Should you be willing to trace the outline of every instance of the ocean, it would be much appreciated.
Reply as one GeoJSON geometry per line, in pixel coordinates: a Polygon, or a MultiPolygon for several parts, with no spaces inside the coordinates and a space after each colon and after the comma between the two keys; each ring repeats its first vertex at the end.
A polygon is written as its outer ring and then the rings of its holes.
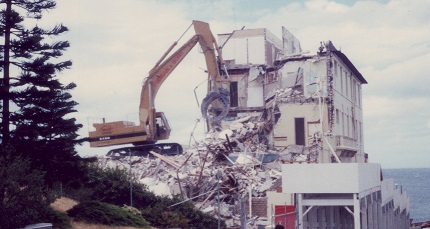
{"type": "Polygon", "coordinates": [[[409,197],[410,203],[410,216],[413,220],[413,222],[421,222],[430,220],[430,168],[414,168],[410,169],[383,169],[383,178],[394,178],[394,182],[399,185],[401,185],[401,188],[406,192],[409,197]]]}

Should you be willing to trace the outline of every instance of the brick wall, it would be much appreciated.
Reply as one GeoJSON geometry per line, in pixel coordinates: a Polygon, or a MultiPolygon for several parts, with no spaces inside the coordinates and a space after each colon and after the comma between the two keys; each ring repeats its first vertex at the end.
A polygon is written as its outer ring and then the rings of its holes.
{"type": "MultiPolygon", "coordinates": [[[[252,200],[252,206],[251,204],[252,210],[252,216],[267,217],[267,197],[253,197],[252,200]]],[[[248,199],[245,204],[246,214],[250,215],[249,214],[249,204],[248,199]]]]}

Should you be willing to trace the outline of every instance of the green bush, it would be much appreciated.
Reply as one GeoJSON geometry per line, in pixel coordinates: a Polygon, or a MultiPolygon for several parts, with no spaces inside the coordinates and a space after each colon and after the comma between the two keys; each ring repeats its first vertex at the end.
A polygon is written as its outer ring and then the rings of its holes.
{"type": "Polygon", "coordinates": [[[163,228],[174,227],[183,228],[187,228],[189,220],[183,216],[181,212],[172,210],[169,206],[175,203],[171,198],[165,197],[158,197],[157,199],[158,201],[154,204],[141,209],[142,214],[144,218],[150,222],[154,226],[163,228]]]}
{"type": "MultiPolygon", "coordinates": [[[[72,196],[76,196],[81,201],[85,201],[94,200],[119,206],[123,206],[125,204],[130,204],[130,182],[128,172],[117,168],[112,168],[102,169],[96,164],[87,164],[87,174],[81,178],[80,182],[75,182],[66,188],[66,193],[72,196]]],[[[146,186],[133,181],[132,190],[134,203],[133,206],[137,208],[153,205],[157,200],[154,194],[146,190],[146,186]]]]}
{"type": "Polygon", "coordinates": [[[73,218],[78,221],[84,221],[90,223],[97,223],[107,225],[120,226],[146,227],[150,225],[139,215],[134,214],[120,207],[113,205],[95,201],[90,201],[81,203],[75,206],[67,212],[69,216],[73,218]]]}
{"type": "MultiPolygon", "coordinates": [[[[195,208],[191,201],[170,208],[170,206],[183,200],[178,198],[173,198],[156,196],[154,193],[147,191],[146,186],[133,181],[132,197],[133,199],[133,207],[139,209],[142,213],[143,218],[149,222],[153,226],[163,228],[169,227],[190,228],[217,228],[217,219],[195,208]]],[[[72,193],[68,190],[68,194],[77,195],[82,202],[92,200],[112,204],[117,206],[130,205],[130,181],[128,172],[117,168],[102,169],[95,164],[89,164],[87,170],[87,175],[82,178],[81,184],[73,186],[81,188],[74,189],[72,193]]],[[[221,225],[225,225],[223,221],[221,225]]]]}
{"type": "MultiPolygon", "coordinates": [[[[187,202],[171,207],[169,207],[181,201],[181,199],[177,198],[162,197],[158,197],[158,201],[154,205],[141,209],[142,214],[145,219],[150,222],[152,226],[164,228],[168,227],[189,228],[205,228],[209,229],[212,228],[216,229],[218,224],[218,219],[210,215],[206,214],[195,208],[192,202],[187,202]]],[[[222,228],[225,228],[225,222],[222,221],[221,224],[222,228]]]]}

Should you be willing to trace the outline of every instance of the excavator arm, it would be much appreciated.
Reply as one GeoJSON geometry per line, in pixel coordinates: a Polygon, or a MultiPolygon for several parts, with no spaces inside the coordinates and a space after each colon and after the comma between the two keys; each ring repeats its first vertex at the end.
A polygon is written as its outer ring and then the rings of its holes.
{"type": "MultiPolygon", "coordinates": [[[[187,55],[195,45],[197,43],[199,36],[195,34],[191,39],[175,52],[167,59],[158,66],[155,66],[150,72],[147,78],[145,78],[142,88],[141,93],[140,99],[139,114],[140,126],[147,126],[148,139],[155,139],[157,132],[156,124],[157,114],[154,103],[157,93],[162,84],[179,64],[187,55]]],[[[170,130],[165,130],[161,133],[158,134],[161,139],[167,139],[170,132],[170,130]],[[161,134],[163,134],[162,138],[161,134]]],[[[161,58],[158,63],[163,60],[161,58]]],[[[169,50],[164,56],[168,54],[169,50]]]]}
{"type": "MultiPolygon", "coordinates": [[[[194,30],[196,34],[168,58],[163,62],[164,58],[176,44],[176,41],[157,63],[150,72],[143,85],[141,93],[139,116],[140,120],[140,125],[145,125],[148,127],[147,131],[149,135],[149,139],[154,138],[158,130],[156,128],[156,119],[157,115],[154,104],[154,100],[158,91],[162,84],[167,78],[198,42],[205,57],[207,69],[209,76],[213,81],[220,76],[220,72],[218,68],[218,62],[215,51],[218,55],[219,58],[221,56],[215,39],[209,28],[209,24],[199,21],[193,21],[194,30]]],[[[165,135],[163,136],[158,133],[160,138],[165,139],[169,137],[165,135]]],[[[221,57],[220,61],[223,62],[221,57]]]]}
{"type": "Polygon", "coordinates": [[[124,121],[92,124],[96,130],[89,133],[90,147],[99,147],[126,144],[130,143],[136,145],[152,144],[159,140],[168,139],[170,134],[170,127],[163,113],[156,111],[154,102],[158,91],[162,84],[193,48],[199,42],[205,57],[209,78],[214,81],[220,76],[219,65],[219,61],[223,64],[219,49],[207,23],[199,21],[192,21],[196,34],[171,55],[167,57],[177,42],[174,43],[164,54],[148,74],[143,83],[141,92],[139,110],[139,125],[129,122],[124,121]],[[218,59],[215,52],[219,55],[218,59]]]}

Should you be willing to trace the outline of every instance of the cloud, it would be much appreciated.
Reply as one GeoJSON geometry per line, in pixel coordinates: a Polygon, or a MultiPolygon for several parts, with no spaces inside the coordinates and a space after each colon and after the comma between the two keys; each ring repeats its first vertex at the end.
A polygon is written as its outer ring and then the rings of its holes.
{"type": "Polygon", "coordinates": [[[348,12],[348,7],[342,4],[337,3],[332,1],[320,0],[310,0],[305,3],[306,7],[307,8],[313,11],[325,11],[335,13],[344,13],[348,12]]]}
{"type": "MultiPolygon", "coordinates": [[[[340,0],[333,1],[325,0],[277,1],[239,1],[219,0],[211,1],[133,0],[111,1],[58,0],[55,10],[46,15],[40,23],[44,25],[54,25],[61,22],[71,29],[62,39],[68,40],[72,45],[63,58],[73,60],[74,66],[60,76],[64,81],[77,83],[78,87],[73,92],[74,99],[79,103],[77,117],[79,122],[86,126],[79,133],[85,137],[88,129],[87,117],[108,117],[111,121],[124,120],[136,113],[138,109],[141,83],[146,74],[172,43],[177,40],[194,19],[208,21],[214,34],[227,33],[239,28],[266,28],[281,38],[281,27],[285,25],[301,42],[303,49],[316,53],[321,41],[332,40],[335,46],[343,51],[370,83],[363,86],[365,148],[372,160],[390,167],[403,167],[430,166],[430,157],[427,148],[430,124],[429,91],[427,87],[430,79],[427,66],[430,61],[430,5],[426,0],[356,1],[348,5],[340,0]]],[[[187,143],[196,120],[201,116],[194,97],[194,88],[206,79],[204,58],[196,46],[166,81],[160,90],[156,100],[157,110],[164,111],[172,127],[172,141],[187,143]]],[[[102,153],[107,149],[90,149],[86,145],[78,149],[81,154],[102,153]]],[[[205,82],[199,88],[199,100],[204,96],[205,82]]],[[[180,45],[193,35],[192,29],[180,41],[180,45]]],[[[204,133],[204,127],[198,127],[198,131],[204,133]]]]}

